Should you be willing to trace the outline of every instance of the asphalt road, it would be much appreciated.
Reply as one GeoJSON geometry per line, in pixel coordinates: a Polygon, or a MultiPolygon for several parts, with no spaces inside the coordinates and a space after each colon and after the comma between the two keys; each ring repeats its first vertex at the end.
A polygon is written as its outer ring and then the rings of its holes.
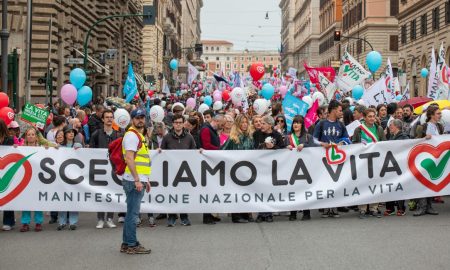
{"type": "Polygon", "coordinates": [[[143,245],[152,249],[151,255],[128,255],[119,253],[122,229],[120,224],[116,229],[95,229],[96,217],[95,213],[81,213],[79,227],[76,231],[56,231],[56,225],[45,224],[44,231],[37,233],[33,231],[21,234],[17,226],[12,232],[0,232],[0,270],[45,269],[121,269],[125,270],[142,269],[344,269],[446,269],[450,269],[450,198],[446,197],[447,203],[434,206],[441,214],[434,216],[413,217],[411,211],[404,217],[393,216],[360,220],[356,212],[345,213],[338,219],[321,219],[316,211],[312,211],[313,219],[309,221],[288,221],[287,216],[277,216],[274,223],[233,224],[228,216],[222,215],[222,222],[214,226],[201,224],[201,215],[192,215],[193,226],[187,227],[177,226],[173,228],[165,227],[165,221],[159,221],[157,228],[150,228],[146,225],[138,229],[138,237],[143,245]]]}

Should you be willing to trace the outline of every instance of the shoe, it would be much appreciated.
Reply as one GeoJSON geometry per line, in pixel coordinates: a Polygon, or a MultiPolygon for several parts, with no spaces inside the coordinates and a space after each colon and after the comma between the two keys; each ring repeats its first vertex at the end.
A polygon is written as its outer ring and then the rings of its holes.
{"type": "Polygon", "coordinates": [[[391,216],[396,214],[395,211],[390,210],[386,210],[385,212],[384,210],[384,216],[391,216]]]}
{"type": "Polygon", "coordinates": [[[69,226],[69,230],[76,230],[77,228],[78,227],[74,224],[73,224],[69,226]]]}
{"type": "Polygon", "coordinates": [[[426,214],[426,213],[425,209],[420,209],[420,208],[414,212],[413,216],[421,216],[426,214]]]}
{"type": "Polygon", "coordinates": [[[238,218],[240,219],[232,220],[233,223],[248,223],[249,221],[243,218],[238,218]]]}
{"type": "Polygon", "coordinates": [[[128,245],[123,243],[122,243],[120,248],[120,252],[123,253],[127,253],[128,247],[128,245]]]}
{"type": "Polygon", "coordinates": [[[359,218],[362,219],[366,219],[367,217],[365,212],[363,211],[361,211],[359,215],[359,218]]]}
{"type": "Polygon", "coordinates": [[[191,226],[191,223],[189,219],[187,218],[185,218],[181,220],[180,224],[183,226],[191,226]]]}
{"type": "Polygon", "coordinates": [[[147,249],[140,245],[138,245],[134,247],[128,247],[126,253],[131,255],[136,254],[150,254],[151,252],[151,250],[149,249],[147,249]]]}
{"type": "Polygon", "coordinates": [[[339,212],[341,212],[345,213],[349,212],[349,209],[346,207],[338,207],[337,210],[339,212]]]}
{"type": "Polygon", "coordinates": [[[104,227],[104,221],[103,220],[99,220],[96,226],[97,229],[103,229],[104,227]]]}
{"type": "Polygon", "coordinates": [[[266,220],[264,219],[266,218],[261,217],[263,216],[258,216],[256,220],[256,223],[261,223],[266,220]]]}
{"type": "Polygon", "coordinates": [[[35,230],[34,228],[35,232],[39,232],[42,231],[42,225],[40,224],[36,224],[35,226],[35,230]]]}
{"type": "Polygon", "coordinates": [[[439,213],[435,210],[433,208],[429,207],[425,212],[427,213],[425,214],[434,215],[438,215],[439,213]]]}
{"type": "Polygon", "coordinates": [[[118,220],[119,223],[124,223],[125,221],[125,217],[119,217],[118,220]]]}
{"type": "Polygon", "coordinates": [[[58,219],[56,218],[52,218],[49,220],[49,224],[54,224],[58,222],[58,219]]]}
{"type": "Polygon", "coordinates": [[[30,229],[28,224],[23,224],[20,229],[20,232],[28,232],[30,229]]]}
{"type": "Polygon", "coordinates": [[[58,225],[57,230],[58,231],[60,231],[66,228],[66,225],[64,224],[62,225],[58,225]]]}
{"type": "Polygon", "coordinates": [[[311,219],[311,216],[309,215],[303,215],[301,219],[301,221],[306,221],[311,219]]]}
{"type": "Polygon", "coordinates": [[[326,211],[324,210],[322,213],[321,217],[323,218],[327,218],[330,216],[329,212],[330,214],[330,210],[326,211]]]}
{"type": "Polygon", "coordinates": [[[116,226],[111,218],[109,218],[106,222],[107,227],[110,228],[115,228],[118,226],[116,226]]]}
{"type": "Polygon", "coordinates": [[[297,216],[295,215],[290,215],[289,217],[289,221],[293,221],[297,220],[297,216]]]}
{"type": "Polygon", "coordinates": [[[415,201],[414,200],[410,200],[408,203],[408,207],[410,211],[415,211],[417,209],[417,205],[415,201]]]}
{"type": "Polygon", "coordinates": [[[381,212],[377,211],[371,211],[370,214],[370,216],[378,218],[381,218],[382,216],[381,212]]]}
{"type": "Polygon", "coordinates": [[[174,217],[170,217],[169,216],[168,221],[167,227],[174,227],[176,224],[176,219],[174,217]]]}
{"type": "Polygon", "coordinates": [[[7,225],[3,225],[2,230],[5,231],[11,231],[13,228],[13,226],[7,225]]]}
{"type": "Polygon", "coordinates": [[[155,219],[152,215],[150,218],[149,216],[149,226],[152,227],[156,227],[155,219]]]}
{"type": "Polygon", "coordinates": [[[156,218],[156,220],[166,219],[167,217],[167,215],[165,214],[159,214],[156,218]]]}
{"type": "Polygon", "coordinates": [[[216,222],[220,222],[221,220],[221,218],[219,217],[213,216],[213,221],[216,222]]]}
{"type": "Polygon", "coordinates": [[[336,212],[333,210],[332,209],[329,213],[329,217],[338,218],[341,216],[336,212]]]}
{"type": "Polygon", "coordinates": [[[444,199],[443,201],[442,197],[438,196],[439,197],[434,197],[432,202],[435,203],[444,203],[444,199]]]}
{"type": "Polygon", "coordinates": [[[136,221],[136,227],[140,227],[142,225],[142,221],[141,218],[138,217],[136,221]]]}
{"type": "Polygon", "coordinates": [[[398,216],[405,216],[406,214],[406,212],[402,210],[398,210],[396,214],[398,216]]]}
{"type": "Polygon", "coordinates": [[[267,216],[266,218],[266,222],[271,223],[273,222],[273,217],[271,216],[267,216]]]}
{"type": "Polygon", "coordinates": [[[205,218],[207,219],[203,219],[203,224],[210,225],[214,225],[217,223],[212,219],[214,218],[205,218]]]}

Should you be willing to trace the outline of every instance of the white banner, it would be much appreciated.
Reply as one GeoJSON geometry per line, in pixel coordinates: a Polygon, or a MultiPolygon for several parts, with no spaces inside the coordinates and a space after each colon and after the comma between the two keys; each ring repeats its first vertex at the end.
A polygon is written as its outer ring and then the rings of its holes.
{"type": "Polygon", "coordinates": [[[438,87],[438,75],[436,69],[436,60],[434,46],[432,47],[431,56],[431,60],[429,72],[428,86],[427,97],[432,99],[435,100],[438,98],[439,91],[438,87]]]}
{"type": "Polygon", "coordinates": [[[388,102],[389,103],[396,99],[395,90],[395,83],[394,78],[391,61],[390,62],[390,58],[387,59],[387,64],[385,74],[386,72],[386,79],[385,77],[386,83],[386,87],[388,95],[387,94],[388,102]]]}
{"type": "Polygon", "coordinates": [[[197,77],[199,73],[199,71],[192,64],[188,62],[188,85],[191,85],[192,83],[197,77]]]}
{"type": "Polygon", "coordinates": [[[335,81],[337,85],[342,91],[347,92],[351,90],[356,85],[360,85],[366,79],[370,76],[370,73],[362,67],[358,61],[352,57],[349,53],[345,51],[341,59],[341,65],[338,76],[337,76],[335,81]]]}
{"type": "Polygon", "coordinates": [[[437,99],[442,100],[447,100],[449,97],[449,82],[447,72],[447,66],[445,60],[445,51],[442,43],[441,42],[441,46],[439,52],[439,59],[437,64],[436,71],[438,79],[438,90],[439,88],[437,99]]]}
{"type": "MultiPolygon", "coordinates": [[[[143,196],[141,212],[168,213],[198,213],[269,212],[323,208],[446,195],[450,194],[450,149],[450,135],[443,135],[425,139],[350,145],[326,150],[322,147],[306,148],[300,152],[284,150],[224,151],[205,151],[201,154],[195,150],[170,150],[160,153],[152,152],[152,191],[143,196]]],[[[125,211],[125,196],[119,181],[111,172],[106,150],[96,149],[48,149],[32,147],[5,147],[0,147],[2,175],[0,186],[0,210],[28,210],[91,211],[116,212],[125,211]]]]}
{"type": "Polygon", "coordinates": [[[388,100],[389,94],[386,88],[385,78],[381,76],[381,78],[371,85],[371,87],[365,91],[361,99],[364,101],[367,106],[371,105],[376,106],[380,104],[386,104],[390,102],[388,100]]]}
{"type": "Polygon", "coordinates": [[[337,89],[336,85],[332,82],[327,79],[325,75],[321,72],[319,72],[318,79],[319,77],[319,82],[323,92],[325,93],[325,96],[329,103],[334,97],[335,93],[337,89]]]}

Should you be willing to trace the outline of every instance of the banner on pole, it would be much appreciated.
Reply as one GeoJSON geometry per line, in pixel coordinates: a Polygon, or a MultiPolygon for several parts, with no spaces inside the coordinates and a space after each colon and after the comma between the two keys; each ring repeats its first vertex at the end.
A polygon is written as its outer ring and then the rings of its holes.
{"type": "Polygon", "coordinates": [[[363,68],[359,62],[355,59],[346,51],[345,52],[341,59],[341,65],[338,76],[337,75],[336,82],[337,86],[343,91],[346,92],[350,91],[355,85],[359,85],[366,79],[370,76],[370,73],[363,68]]]}
{"type": "Polygon", "coordinates": [[[46,121],[49,115],[49,111],[40,108],[36,106],[29,103],[26,103],[25,105],[21,116],[21,120],[26,122],[38,128],[42,129],[45,127],[46,121]]]}
{"type": "Polygon", "coordinates": [[[380,104],[385,104],[389,103],[389,94],[387,91],[385,81],[385,77],[382,77],[374,83],[370,88],[365,91],[361,99],[369,106],[371,105],[376,106],[380,104]]]}

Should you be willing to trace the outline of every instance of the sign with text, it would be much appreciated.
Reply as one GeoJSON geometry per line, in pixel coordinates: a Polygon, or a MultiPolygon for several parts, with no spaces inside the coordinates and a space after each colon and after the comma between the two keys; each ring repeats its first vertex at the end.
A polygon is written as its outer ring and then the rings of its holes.
{"type": "MultiPolygon", "coordinates": [[[[161,153],[151,152],[152,162],[151,191],[143,196],[141,212],[162,213],[202,213],[271,212],[348,206],[408,199],[450,195],[450,135],[441,135],[429,139],[379,142],[366,145],[358,144],[344,146],[328,151],[321,147],[304,148],[301,152],[284,150],[222,151],[168,150],[161,153]]],[[[48,149],[33,147],[11,147],[1,146],[0,151],[1,180],[0,185],[0,210],[88,211],[93,212],[121,212],[126,210],[125,198],[120,179],[111,172],[106,149],[48,149]]]]}
{"type": "Polygon", "coordinates": [[[49,111],[40,108],[36,106],[29,103],[26,103],[21,116],[21,120],[36,126],[36,127],[41,129],[44,128],[47,119],[49,115],[49,111]]]}

